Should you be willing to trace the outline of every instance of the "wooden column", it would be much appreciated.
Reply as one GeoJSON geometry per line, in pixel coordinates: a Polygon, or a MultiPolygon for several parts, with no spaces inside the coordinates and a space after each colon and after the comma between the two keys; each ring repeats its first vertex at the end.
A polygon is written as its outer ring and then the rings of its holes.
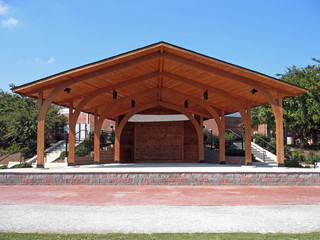
{"type": "Polygon", "coordinates": [[[68,162],[68,166],[74,166],[75,164],[75,133],[76,119],[74,119],[73,112],[73,102],[70,102],[69,105],[69,147],[68,162]]]}
{"type": "Polygon", "coordinates": [[[284,167],[284,149],[283,122],[283,108],[282,97],[281,93],[278,93],[278,102],[277,100],[278,106],[278,114],[275,114],[276,122],[276,142],[277,162],[277,166],[280,167],[284,167]]]}
{"type": "Polygon", "coordinates": [[[221,164],[225,164],[225,114],[223,110],[222,109],[221,114],[220,121],[221,123],[219,131],[219,163],[221,164]]]}
{"type": "Polygon", "coordinates": [[[46,111],[45,113],[42,107],[43,103],[43,92],[39,92],[38,97],[38,114],[37,133],[37,168],[44,168],[44,158],[45,140],[45,119],[46,111]]]}
{"type": "Polygon", "coordinates": [[[201,137],[199,139],[199,161],[200,163],[204,163],[204,149],[203,134],[203,118],[204,117],[200,116],[199,121],[199,126],[201,129],[201,137]]]}
{"type": "Polygon", "coordinates": [[[245,165],[252,165],[252,160],[251,143],[251,107],[248,103],[247,108],[247,112],[246,110],[247,118],[243,121],[245,121],[245,165]]]}
{"type": "Polygon", "coordinates": [[[114,154],[114,163],[120,163],[120,144],[119,127],[119,117],[117,116],[115,120],[115,137],[114,154]]]}
{"type": "Polygon", "coordinates": [[[94,118],[94,164],[99,164],[100,162],[100,132],[101,128],[98,125],[98,111],[96,108],[94,118]]]}
{"type": "Polygon", "coordinates": [[[185,122],[183,121],[181,125],[182,125],[182,130],[181,128],[182,134],[181,133],[182,137],[182,140],[181,138],[182,144],[182,162],[184,162],[185,157],[184,144],[185,146],[184,134],[185,136],[184,126],[185,122]]]}

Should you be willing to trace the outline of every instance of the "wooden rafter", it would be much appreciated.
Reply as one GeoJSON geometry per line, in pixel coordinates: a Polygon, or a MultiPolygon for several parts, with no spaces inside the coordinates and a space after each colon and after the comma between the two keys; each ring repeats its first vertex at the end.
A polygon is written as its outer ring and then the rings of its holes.
{"type": "Polygon", "coordinates": [[[290,95],[291,94],[284,89],[280,89],[274,86],[272,88],[270,85],[262,84],[248,78],[243,77],[230,72],[225,71],[208,65],[184,58],[174,54],[166,52],[165,54],[164,52],[164,57],[171,60],[190,66],[210,73],[224,79],[233,81],[240,82],[249,86],[253,87],[257,86],[261,86],[267,88],[277,91],[281,91],[282,92],[290,95]]]}
{"type": "MultiPolygon", "coordinates": [[[[160,53],[156,52],[157,53],[152,53],[145,56],[133,59],[111,66],[110,67],[97,70],[96,71],[81,75],[77,77],[74,77],[64,81],[63,84],[70,86],[79,82],[94,78],[94,77],[98,77],[121,69],[136,65],[156,58],[159,57],[160,53]]],[[[40,91],[43,91],[47,89],[54,88],[61,84],[61,82],[60,82],[40,88],[40,91]]],[[[32,94],[39,91],[39,89],[36,90],[26,91],[25,94],[32,94]]],[[[21,90],[17,87],[14,91],[18,92],[21,90]]]]}

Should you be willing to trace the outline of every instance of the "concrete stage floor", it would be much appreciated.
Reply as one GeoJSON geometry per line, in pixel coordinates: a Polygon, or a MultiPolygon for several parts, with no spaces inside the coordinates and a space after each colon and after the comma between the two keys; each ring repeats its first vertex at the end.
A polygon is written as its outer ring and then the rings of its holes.
{"type": "Polygon", "coordinates": [[[3,169],[0,173],[7,173],[11,172],[15,173],[19,172],[28,173],[37,173],[41,172],[46,173],[82,173],[86,172],[91,173],[132,173],[160,173],[164,172],[169,173],[204,173],[202,172],[211,173],[285,173],[320,173],[320,168],[295,168],[277,167],[274,165],[267,165],[256,163],[252,163],[255,165],[249,166],[244,166],[226,165],[201,163],[145,163],[123,164],[115,164],[85,165],[69,167],[64,163],[57,163],[45,165],[45,168],[31,168],[9,169],[3,169]]]}

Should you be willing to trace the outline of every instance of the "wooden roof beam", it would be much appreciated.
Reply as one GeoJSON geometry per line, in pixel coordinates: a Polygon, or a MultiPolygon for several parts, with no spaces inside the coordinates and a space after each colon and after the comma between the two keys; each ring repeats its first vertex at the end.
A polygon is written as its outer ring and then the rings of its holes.
{"type": "Polygon", "coordinates": [[[171,53],[165,52],[164,55],[165,58],[194,67],[221,77],[226,78],[224,79],[240,82],[254,88],[254,87],[259,86],[263,87],[280,92],[284,93],[288,95],[292,95],[293,94],[277,87],[273,87],[269,85],[263,84],[260,83],[255,81],[248,78],[242,77],[233,73],[228,72],[211,66],[181,57],[177,55],[171,53]]]}
{"type": "MultiPolygon", "coordinates": [[[[206,109],[204,106],[212,108],[215,111],[220,115],[221,113],[221,109],[217,109],[217,108],[209,104],[208,103],[193,96],[186,94],[180,92],[172,89],[166,88],[163,87],[162,89],[163,93],[166,93],[171,95],[174,96],[180,97],[182,99],[187,99],[193,102],[206,109]]],[[[232,112],[229,108],[229,110],[225,112],[232,112]]]]}
{"type": "MultiPolygon", "coordinates": [[[[228,99],[228,96],[232,96],[231,95],[229,92],[209,86],[193,80],[183,77],[167,72],[165,72],[161,73],[165,76],[177,81],[191,85],[195,87],[203,89],[205,91],[207,90],[219,95],[225,98],[226,99],[228,99]]],[[[246,102],[250,102],[250,100],[242,97],[236,96],[233,93],[232,97],[238,101],[238,102],[244,106],[246,105],[246,102]]],[[[253,104],[257,104],[259,103],[255,103],[253,104]]]]}
{"type": "MultiPolygon", "coordinates": [[[[121,104],[123,104],[127,101],[133,99],[135,100],[146,96],[151,94],[155,94],[159,92],[159,88],[155,87],[157,88],[153,88],[149,89],[130,95],[127,96],[119,99],[113,100],[112,99],[112,103],[107,104],[107,105],[111,105],[111,104],[116,106],[117,107],[121,107],[121,104]]],[[[102,104],[101,104],[84,109],[84,111],[91,111],[88,109],[95,109],[100,108],[104,106],[106,106],[106,103],[102,104]]]]}
{"type": "MultiPolygon", "coordinates": [[[[106,118],[113,119],[118,116],[126,114],[129,112],[130,112],[131,108],[129,108],[122,111],[114,112],[109,113],[112,115],[106,115],[106,118]]],[[[188,111],[197,115],[202,116],[208,119],[210,119],[213,117],[210,114],[202,112],[197,111],[193,109],[189,105],[188,111]]],[[[178,106],[180,106],[175,103],[172,103],[170,104],[174,104],[178,106]]],[[[180,107],[183,107],[182,102],[180,107]]],[[[159,101],[162,102],[167,102],[165,101],[159,101]]],[[[161,106],[161,104],[158,105],[161,106]]],[[[169,103],[168,101],[167,103],[169,103]]]]}
{"type": "Polygon", "coordinates": [[[157,72],[153,72],[148,74],[134,78],[129,79],[116,84],[101,88],[89,94],[85,95],[78,96],[73,98],[70,98],[56,103],[62,105],[63,105],[70,102],[70,101],[74,101],[83,98],[92,100],[93,98],[102,94],[109,91],[116,90],[121,88],[126,87],[139,82],[145,81],[158,76],[160,74],[157,72]]]}
{"type": "Polygon", "coordinates": [[[49,85],[44,87],[40,87],[29,91],[23,92],[23,89],[28,88],[30,88],[31,83],[27,86],[23,87],[18,87],[13,90],[16,93],[29,94],[38,93],[39,91],[43,91],[49,89],[54,88],[61,85],[62,83],[65,87],[69,87],[74,84],[83,81],[96,77],[110,73],[121,69],[136,65],[157,58],[162,54],[158,52],[155,53],[152,53],[141,57],[132,59],[106,68],[101,69],[88,73],[76,77],[72,77],[67,80],[61,81],[57,83],[49,85]]]}

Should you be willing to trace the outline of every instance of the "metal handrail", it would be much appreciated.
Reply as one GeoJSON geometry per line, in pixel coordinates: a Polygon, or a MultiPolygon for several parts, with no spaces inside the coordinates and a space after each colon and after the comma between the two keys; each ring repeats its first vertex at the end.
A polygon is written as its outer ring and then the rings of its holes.
{"type": "Polygon", "coordinates": [[[237,136],[237,137],[242,138],[244,138],[232,130],[231,129],[227,129],[224,131],[229,131],[237,136]]]}
{"type": "MultiPolygon", "coordinates": [[[[265,143],[270,146],[274,149],[276,149],[276,147],[275,147],[268,142],[259,137],[259,139],[263,141],[265,143]]],[[[258,135],[255,137],[258,138],[258,135]]]]}

